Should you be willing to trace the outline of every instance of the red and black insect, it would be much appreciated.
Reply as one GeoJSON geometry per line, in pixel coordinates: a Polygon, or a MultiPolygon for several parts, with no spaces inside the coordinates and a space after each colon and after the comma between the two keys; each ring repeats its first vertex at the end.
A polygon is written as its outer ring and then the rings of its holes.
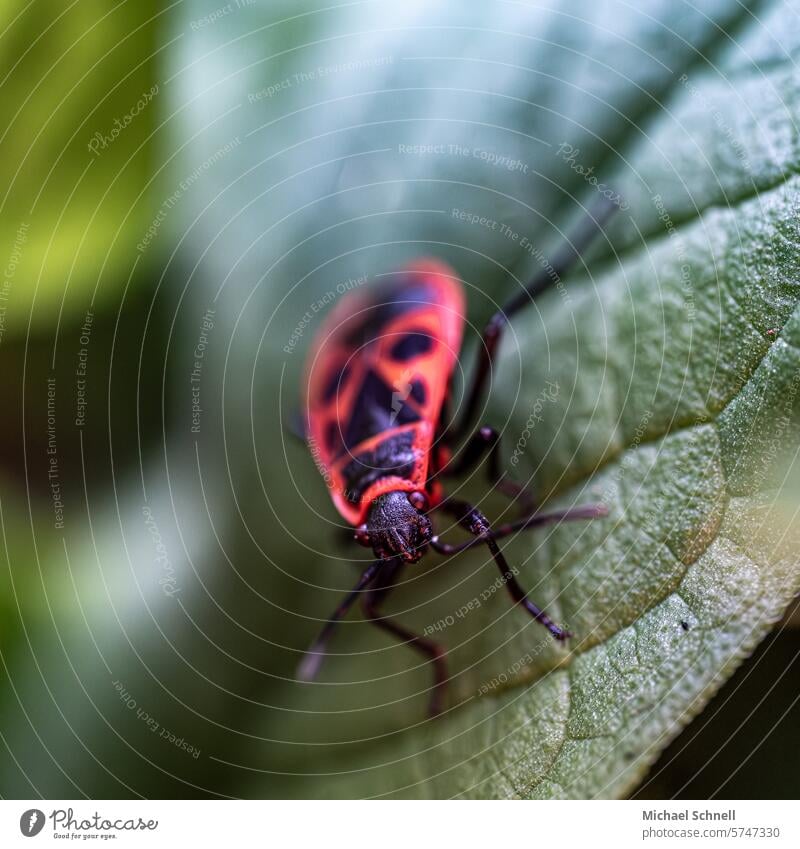
{"type": "Polygon", "coordinates": [[[376,559],[363,573],[352,591],[342,601],[300,663],[297,677],[309,681],[316,677],[334,627],[360,596],[368,620],[426,656],[433,664],[435,683],[432,693],[431,714],[441,712],[447,673],[444,648],[381,614],[380,608],[404,565],[417,562],[429,548],[451,555],[482,543],[487,546],[515,603],[520,604],[560,642],[571,636],[526,597],[496,541],[516,532],[559,520],[595,518],[606,514],[602,504],[590,504],[557,513],[536,513],[529,493],[506,479],[500,467],[499,434],[490,426],[479,427],[453,459],[451,447],[459,445],[469,431],[473,416],[484,391],[502,331],[512,316],[561,277],[600,228],[613,208],[605,205],[587,217],[550,264],[490,319],[483,333],[471,386],[466,393],[463,416],[448,426],[446,413],[465,320],[465,297],[456,275],[443,263],[429,259],[413,263],[381,285],[345,294],[323,325],[310,352],[304,379],[304,411],[308,444],[322,470],[337,510],[355,529],[355,540],[373,549],[376,559]],[[476,506],[445,496],[442,479],[462,475],[488,454],[489,482],[528,506],[519,520],[494,528],[476,506]],[[470,540],[456,545],[443,542],[434,532],[431,514],[445,511],[473,536],[470,540]]]}

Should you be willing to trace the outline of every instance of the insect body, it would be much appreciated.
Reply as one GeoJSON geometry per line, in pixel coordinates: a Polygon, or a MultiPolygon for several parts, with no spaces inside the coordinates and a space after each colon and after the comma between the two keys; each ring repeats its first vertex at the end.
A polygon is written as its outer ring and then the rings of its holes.
{"type": "Polygon", "coordinates": [[[379,608],[405,564],[417,562],[429,548],[450,555],[482,543],[488,547],[513,598],[562,642],[570,636],[527,598],[497,543],[498,539],[548,522],[604,516],[604,505],[591,504],[556,513],[527,512],[519,520],[494,528],[477,508],[443,494],[442,479],[463,474],[488,454],[489,481],[525,504],[531,500],[525,490],[506,480],[500,468],[499,433],[485,425],[464,441],[489,376],[494,354],[503,328],[512,315],[561,276],[612,209],[605,206],[586,221],[551,265],[491,319],[483,334],[471,388],[467,391],[463,417],[455,424],[448,423],[445,416],[465,321],[465,299],[456,275],[445,265],[432,259],[414,263],[381,285],[345,294],[322,327],[310,352],[304,382],[304,403],[308,442],[321,467],[334,502],[344,519],[355,528],[355,540],[373,549],[376,558],[333,614],[301,662],[297,673],[303,681],[315,678],[334,627],[359,597],[370,621],[429,657],[436,673],[430,713],[440,713],[447,676],[444,648],[382,615],[379,608]],[[449,513],[473,538],[456,546],[442,541],[435,534],[430,516],[437,511],[449,513]],[[453,460],[451,445],[465,444],[453,460]]]}
{"type": "MultiPolygon", "coordinates": [[[[430,497],[432,447],[461,343],[465,304],[461,286],[448,267],[432,260],[416,263],[375,290],[352,292],[341,300],[320,331],[309,360],[306,401],[309,440],[326,470],[328,485],[338,510],[351,525],[362,526],[377,509],[375,504],[408,502],[408,498],[385,498],[393,493],[425,493],[430,497]]],[[[400,527],[374,541],[390,548],[389,553],[414,561],[421,555],[414,547],[391,547],[401,531],[400,527]]]]}

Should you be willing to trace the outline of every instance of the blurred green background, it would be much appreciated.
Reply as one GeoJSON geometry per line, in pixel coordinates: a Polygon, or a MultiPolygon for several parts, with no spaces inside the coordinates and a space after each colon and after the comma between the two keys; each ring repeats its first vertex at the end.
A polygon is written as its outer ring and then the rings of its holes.
{"type": "MultiPolygon", "coordinates": [[[[545,496],[594,497],[581,483],[625,445],[644,408],[635,392],[664,386],[651,408],[670,423],[706,409],[685,387],[699,372],[714,417],[749,378],[796,307],[798,279],[786,211],[798,211],[792,178],[800,165],[797,125],[800,10],[795,3],[555,2],[356,2],[327,7],[285,0],[162,4],[87,0],[63,6],[7,1],[1,11],[0,93],[7,117],[0,135],[3,411],[0,444],[0,658],[0,793],[5,797],[455,795],[463,783],[425,785],[437,769],[423,760],[404,778],[403,765],[433,745],[448,747],[444,763],[504,758],[444,719],[432,730],[424,713],[430,671],[352,616],[320,685],[303,687],[292,680],[298,658],[367,555],[342,543],[339,522],[308,452],[282,426],[295,407],[303,357],[319,318],[284,350],[310,305],[347,279],[374,278],[425,252],[448,260],[465,281],[475,328],[537,266],[537,258],[498,230],[460,223],[451,210],[467,209],[507,225],[548,256],[596,193],[586,169],[621,193],[629,205],[578,269],[574,313],[550,299],[509,344],[487,418],[515,434],[539,386],[524,375],[540,367],[580,376],[548,438],[528,448],[528,473],[545,496]],[[697,309],[713,313],[684,363],[672,364],[665,352],[683,349],[686,330],[670,317],[669,270],[682,265],[656,195],[694,258],[710,243],[708,267],[739,280],[754,260],[765,277],[707,300],[697,280],[697,309]],[[627,351],[627,318],[604,336],[626,297],[643,348],[627,351]],[[607,381],[631,366],[633,394],[616,398],[607,381]],[[718,389],[734,359],[744,374],[718,389]],[[753,325],[752,359],[740,352],[753,325]],[[718,251],[722,231],[738,241],[718,251]],[[725,311],[742,307],[741,328],[725,311]],[[504,157],[503,168],[475,151],[504,157]],[[669,293],[657,305],[646,292],[669,293]]],[[[790,749],[797,752],[799,631],[786,617],[749,659],[734,650],[663,723],[661,737],[618,785],[599,777],[592,794],[701,797],[798,796],[790,749]],[[745,663],[678,737],[688,719],[743,659],[745,663]]],[[[542,637],[499,598],[451,639],[456,705],[542,637]]],[[[495,579],[482,554],[440,568],[434,563],[412,574],[396,605],[397,615],[423,626],[451,612],[495,579]]],[[[525,582],[555,600],[548,553],[578,545],[571,563],[587,563],[605,531],[580,527],[539,542],[525,582]]],[[[517,682],[524,687],[564,660],[548,650],[517,682]]],[[[761,618],[775,623],[796,588],[788,579],[761,618]]],[[[780,455],[793,461],[799,418],[794,404],[780,455]]],[[[791,473],[780,501],[794,519],[797,473],[791,473]]],[[[794,545],[781,532],[782,560],[797,569],[794,545]]],[[[519,561],[532,547],[524,539],[511,547],[519,561]]],[[[477,795],[504,795],[490,780],[477,795]]],[[[573,618],[595,615],[568,601],[573,618]]],[[[701,537],[706,526],[690,517],[690,532],[701,537]]],[[[624,612],[612,632],[634,620],[624,612]]]]}

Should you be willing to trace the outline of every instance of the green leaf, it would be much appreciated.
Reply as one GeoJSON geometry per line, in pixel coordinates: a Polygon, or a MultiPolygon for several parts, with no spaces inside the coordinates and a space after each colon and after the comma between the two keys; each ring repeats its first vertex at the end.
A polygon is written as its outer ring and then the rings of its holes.
{"type": "MultiPolygon", "coordinates": [[[[606,261],[594,264],[518,319],[503,351],[489,420],[504,427],[508,459],[518,436],[525,433],[523,466],[548,506],[562,507],[600,498],[610,507],[610,518],[589,525],[569,524],[514,540],[505,547],[528,588],[577,634],[570,653],[550,645],[497,593],[459,621],[458,615],[492,583],[486,556],[460,562],[456,589],[440,575],[400,594],[391,612],[422,628],[450,612],[457,621],[440,631],[457,674],[454,690],[465,703],[446,718],[387,741],[368,741],[346,758],[340,748],[322,763],[324,784],[297,783],[301,794],[570,797],[620,796],[630,792],[654,758],[760,640],[800,587],[792,502],[781,491],[782,474],[795,451],[800,423],[800,275],[796,151],[782,140],[792,136],[799,94],[790,61],[771,60],[765,73],[747,60],[747,32],[741,50],[720,49],[723,69],[675,70],[670,105],[652,118],[648,129],[621,140],[615,154],[629,162],[604,177],[630,205],[611,229],[606,261]],[[733,87],[747,103],[770,111],[738,119],[733,87]],[[538,398],[557,392],[531,428],[538,398]],[[466,589],[460,575],[474,571],[466,589]]],[[[328,673],[328,682],[392,678],[396,668],[361,657],[329,659],[346,670],[328,673]]],[[[343,704],[327,684],[292,705],[322,712],[343,704]]],[[[281,725],[287,739],[335,740],[329,731],[312,735],[308,723],[289,718],[281,725]]],[[[377,651],[378,644],[348,630],[340,651],[377,651]]],[[[482,238],[477,226],[465,225],[456,243],[482,238]]],[[[585,146],[577,161],[593,167],[600,158],[585,146]]],[[[777,32],[784,9],[767,22],[777,32]]]]}
{"type": "MultiPolygon", "coordinates": [[[[0,178],[3,188],[0,234],[3,267],[2,332],[22,336],[30,325],[35,329],[54,327],[61,317],[82,316],[92,303],[101,304],[122,289],[136,262],[143,258],[137,249],[155,215],[151,198],[155,133],[159,125],[157,100],[164,92],[156,76],[155,61],[163,47],[155,37],[163,14],[153,2],[110,4],[102,2],[79,3],[49,15],[34,5],[10,1],[0,13],[3,44],[0,79],[6,118],[0,138],[0,178]]],[[[144,253],[142,268],[148,267],[155,252],[144,253]]]]}
{"type": "Polygon", "coordinates": [[[758,775],[758,793],[761,798],[788,799],[797,798],[798,780],[793,769],[783,767],[785,751],[797,741],[800,731],[793,675],[800,648],[800,631],[785,627],[774,630],[717,693],[698,718],[665,749],[636,792],[637,799],[656,798],[710,799],[724,795],[728,798],[746,798],[753,793],[753,776],[758,775]]]}

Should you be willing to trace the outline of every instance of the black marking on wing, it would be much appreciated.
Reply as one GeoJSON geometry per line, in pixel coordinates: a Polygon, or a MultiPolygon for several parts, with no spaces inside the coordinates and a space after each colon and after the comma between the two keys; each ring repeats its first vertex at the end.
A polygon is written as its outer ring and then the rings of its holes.
{"type": "Polygon", "coordinates": [[[345,337],[345,342],[351,349],[355,350],[378,338],[388,323],[400,316],[424,306],[438,303],[436,290],[423,282],[411,280],[399,274],[398,278],[378,289],[375,296],[377,302],[361,314],[359,323],[345,337]]]}
{"type": "Polygon", "coordinates": [[[333,455],[340,453],[341,446],[340,429],[337,421],[333,420],[328,423],[325,430],[325,445],[328,452],[333,455]]]}
{"type": "Polygon", "coordinates": [[[390,435],[371,450],[354,457],[344,468],[342,473],[346,487],[345,496],[350,503],[358,504],[364,492],[374,483],[384,477],[393,476],[409,478],[414,470],[416,454],[413,448],[413,434],[409,432],[390,435]]]}
{"type": "Polygon", "coordinates": [[[366,374],[345,431],[344,440],[344,448],[350,450],[363,441],[397,426],[419,421],[421,416],[409,405],[404,403],[411,391],[411,386],[393,388],[386,384],[378,374],[371,370],[366,374]]]}
{"type": "Polygon", "coordinates": [[[390,354],[391,358],[396,362],[405,362],[430,351],[434,344],[434,340],[429,334],[422,330],[413,330],[402,336],[392,347],[390,354]]]}
{"type": "Polygon", "coordinates": [[[348,365],[344,364],[332,372],[329,378],[322,395],[322,399],[324,403],[329,403],[341,388],[343,388],[349,375],[350,370],[348,365]]]}
{"type": "Polygon", "coordinates": [[[418,378],[412,381],[411,386],[410,396],[417,404],[421,406],[425,404],[427,396],[425,385],[423,381],[418,378]]]}

